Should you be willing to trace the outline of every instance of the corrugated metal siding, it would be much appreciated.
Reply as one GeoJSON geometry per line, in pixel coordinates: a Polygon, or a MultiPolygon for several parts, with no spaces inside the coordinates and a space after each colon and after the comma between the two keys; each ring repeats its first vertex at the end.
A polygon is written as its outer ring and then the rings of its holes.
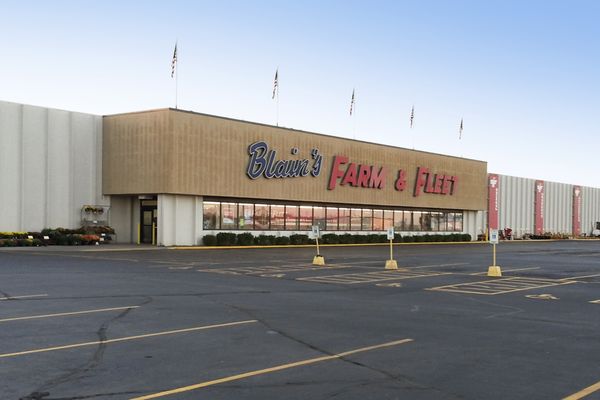
{"type": "Polygon", "coordinates": [[[573,185],[553,182],[545,182],[544,197],[544,232],[572,234],[572,209],[573,185]]]}
{"type": "Polygon", "coordinates": [[[499,189],[499,225],[500,229],[511,228],[516,237],[520,237],[526,233],[533,233],[534,227],[534,188],[535,180],[526,178],[515,177],[511,176],[499,175],[500,184],[499,189]]]}
{"type": "Polygon", "coordinates": [[[471,235],[472,240],[477,240],[477,235],[485,233],[486,225],[486,213],[482,211],[463,211],[463,232],[471,235]]]}
{"type": "Polygon", "coordinates": [[[581,225],[581,232],[589,235],[594,227],[593,225],[596,221],[600,222],[600,188],[582,187],[582,207],[581,214],[582,212],[581,225]]]}
{"type": "Polygon", "coordinates": [[[81,207],[86,204],[97,204],[108,205],[109,200],[103,197],[100,189],[102,166],[101,161],[102,116],[71,112],[0,101],[0,185],[0,231],[39,231],[45,228],[78,228],[81,224],[81,207]]]}
{"type": "MultiPolygon", "coordinates": [[[[499,175],[500,180],[499,195],[499,221],[501,229],[508,227],[512,229],[516,237],[521,237],[524,233],[534,233],[534,205],[535,197],[534,186],[536,180],[511,176],[499,175]]],[[[561,183],[545,181],[544,198],[544,232],[572,234],[573,185],[561,183]]],[[[600,188],[582,187],[581,232],[589,235],[593,229],[593,225],[596,221],[600,222],[600,188]]]]}

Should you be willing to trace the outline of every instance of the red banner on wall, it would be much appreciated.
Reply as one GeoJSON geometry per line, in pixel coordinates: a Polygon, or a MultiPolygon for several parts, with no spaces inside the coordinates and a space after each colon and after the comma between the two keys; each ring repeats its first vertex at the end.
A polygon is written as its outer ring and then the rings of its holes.
{"type": "Polygon", "coordinates": [[[582,203],[581,190],[581,186],[573,186],[573,209],[572,216],[573,214],[572,227],[572,232],[575,237],[579,236],[581,233],[581,207],[582,203]]]}
{"type": "Polygon", "coordinates": [[[499,229],[499,215],[498,198],[499,182],[499,178],[497,174],[488,174],[488,229],[499,229]]]}
{"type": "Polygon", "coordinates": [[[544,218],[543,214],[544,206],[544,181],[540,180],[535,180],[535,203],[534,226],[534,230],[535,234],[539,235],[544,233],[544,218]]]}

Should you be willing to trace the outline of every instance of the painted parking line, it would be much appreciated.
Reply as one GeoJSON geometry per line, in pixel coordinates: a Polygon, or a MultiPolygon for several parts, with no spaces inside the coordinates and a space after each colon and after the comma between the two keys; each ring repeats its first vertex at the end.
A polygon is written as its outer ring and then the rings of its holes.
{"type": "Polygon", "coordinates": [[[25,299],[32,298],[46,297],[49,295],[47,294],[35,294],[33,295],[28,295],[16,296],[0,297],[0,301],[9,300],[25,299]]]}
{"type": "Polygon", "coordinates": [[[59,317],[79,315],[86,314],[104,312],[131,309],[139,308],[139,306],[126,306],[122,307],[118,307],[99,309],[69,312],[42,315],[27,316],[0,319],[0,323],[6,322],[26,320],[46,318],[59,317]]]}
{"type": "Polygon", "coordinates": [[[577,282],[563,279],[546,279],[534,278],[511,277],[475,282],[457,284],[428,288],[426,290],[469,294],[488,295],[495,295],[547,287],[571,284],[577,282]]]}
{"type": "Polygon", "coordinates": [[[348,268],[343,266],[323,266],[315,267],[313,266],[285,265],[279,266],[270,266],[248,267],[219,268],[199,269],[196,271],[200,272],[204,272],[240,275],[238,274],[251,275],[257,274],[259,275],[301,271],[322,270],[348,268]]]}
{"type": "MultiPolygon", "coordinates": [[[[506,269],[502,268],[502,272],[504,273],[509,272],[523,271],[528,270],[533,270],[540,269],[540,267],[528,267],[526,268],[506,269]]],[[[468,275],[487,275],[488,272],[486,271],[482,272],[472,273],[468,275]]]]}
{"type": "Polygon", "coordinates": [[[264,369],[251,371],[214,380],[202,382],[191,385],[168,390],[152,394],[141,396],[129,400],[148,400],[167,396],[191,391],[228,382],[240,380],[255,376],[267,374],[289,369],[327,361],[339,359],[356,354],[400,345],[410,343],[413,339],[408,338],[399,340],[357,349],[351,350],[341,353],[313,358],[276,366],[264,369]]]}
{"type": "Polygon", "coordinates": [[[410,267],[410,269],[414,269],[431,268],[437,268],[455,266],[460,266],[467,265],[471,264],[466,262],[462,262],[460,263],[452,263],[440,264],[426,265],[420,266],[410,267]]]}
{"type": "Polygon", "coordinates": [[[396,280],[418,278],[445,275],[447,275],[451,273],[444,272],[422,271],[418,272],[394,270],[384,270],[384,271],[361,273],[343,274],[322,276],[318,276],[298,278],[296,280],[322,283],[341,284],[354,284],[378,282],[390,280],[396,280]]]}
{"type": "Polygon", "coordinates": [[[578,392],[568,396],[562,399],[563,400],[578,400],[583,398],[591,394],[600,390],[600,381],[578,392]]]}
{"type": "Polygon", "coordinates": [[[573,280],[582,279],[586,278],[599,277],[600,275],[600,274],[590,274],[592,275],[575,276],[567,278],[564,279],[573,280]]]}
{"type": "Polygon", "coordinates": [[[219,324],[195,327],[168,331],[118,338],[99,341],[87,342],[37,349],[23,351],[19,352],[0,354],[0,358],[4,358],[20,356],[38,353],[56,351],[89,346],[93,346],[101,344],[107,344],[161,336],[198,331],[226,327],[235,326],[259,322],[256,320],[246,320],[244,321],[239,321],[219,324]]]}

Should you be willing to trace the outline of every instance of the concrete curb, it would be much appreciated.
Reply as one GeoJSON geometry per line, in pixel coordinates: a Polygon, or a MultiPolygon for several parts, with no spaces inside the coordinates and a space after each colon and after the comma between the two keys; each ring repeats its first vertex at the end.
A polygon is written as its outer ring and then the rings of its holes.
{"type": "MultiPolygon", "coordinates": [[[[255,246],[257,245],[249,246],[178,246],[168,247],[172,250],[206,250],[229,249],[264,249],[287,248],[314,248],[316,244],[309,244],[305,245],[273,245],[255,246]]],[[[468,241],[470,242],[422,242],[400,243],[393,243],[394,246],[426,245],[446,245],[469,244],[475,244],[488,243],[484,242],[468,241]]],[[[389,242],[387,243],[372,243],[350,244],[319,244],[320,247],[356,247],[379,246],[389,246],[389,242]]]]}

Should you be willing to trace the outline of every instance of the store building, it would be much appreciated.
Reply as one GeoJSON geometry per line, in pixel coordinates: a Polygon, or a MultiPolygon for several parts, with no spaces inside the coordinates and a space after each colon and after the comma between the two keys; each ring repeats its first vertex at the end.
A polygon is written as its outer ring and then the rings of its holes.
{"type": "Polygon", "coordinates": [[[221,232],[285,235],[308,232],[312,225],[319,225],[322,231],[336,233],[378,233],[392,226],[401,234],[468,232],[475,239],[490,226],[510,227],[517,233],[533,233],[539,224],[539,215],[546,219],[543,231],[576,233],[575,224],[579,224],[579,233],[591,232],[591,228],[600,217],[600,193],[598,189],[546,182],[542,203],[534,180],[489,174],[485,162],[359,141],[172,109],[164,109],[106,116],[85,114],[5,102],[0,102],[0,193],[0,231],[38,231],[47,227],[75,228],[85,224],[108,224],[116,230],[118,242],[132,243],[141,242],[168,246],[201,244],[203,235],[221,232]]]}
{"type": "Polygon", "coordinates": [[[477,161],[416,151],[171,109],[107,116],[103,122],[103,193],[111,198],[111,222],[118,232],[127,232],[132,240],[136,237],[137,216],[140,215],[142,241],[149,241],[154,220],[157,226],[157,242],[162,245],[197,244],[204,234],[222,231],[265,233],[284,235],[309,231],[312,225],[319,225],[323,231],[356,233],[382,231],[393,225],[399,232],[474,232],[483,223],[486,204],[486,162],[477,161]]]}

